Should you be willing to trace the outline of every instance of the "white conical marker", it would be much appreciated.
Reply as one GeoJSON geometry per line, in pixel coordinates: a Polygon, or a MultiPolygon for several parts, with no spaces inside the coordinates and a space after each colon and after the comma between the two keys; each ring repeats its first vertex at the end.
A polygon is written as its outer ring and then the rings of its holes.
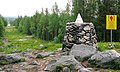
{"type": "Polygon", "coordinates": [[[75,22],[77,24],[83,23],[83,20],[80,14],[81,13],[79,13],[75,22]]]}

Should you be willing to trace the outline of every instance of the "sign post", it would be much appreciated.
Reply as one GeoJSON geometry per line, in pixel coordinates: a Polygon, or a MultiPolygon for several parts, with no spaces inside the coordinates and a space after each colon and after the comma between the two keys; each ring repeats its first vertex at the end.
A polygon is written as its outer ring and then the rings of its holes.
{"type": "Polygon", "coordinates": [[[111,40],[111,44],[109,44],[111,49],[113,47],[115,46],[112,44],[112,30],[116,30],[117,28],[117,15],[106,15],[106,28],[107,30],[111,30],[111,36],[110,34],[111,37],[110,42],[111,40]]]}
{"type": "Polygon", "coordinates": [[[111,45],[112,43],[112,29],[111,31],[111,45]]]}

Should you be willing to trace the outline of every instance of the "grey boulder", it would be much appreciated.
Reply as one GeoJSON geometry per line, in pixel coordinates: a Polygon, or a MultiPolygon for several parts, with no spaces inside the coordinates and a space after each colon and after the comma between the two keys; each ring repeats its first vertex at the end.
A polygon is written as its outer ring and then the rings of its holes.
{"type": "Polygon", "coordinates": [[[92,47],[94,46],[90,46],[83,44],[77,44],[79,45],[74,44],[69,54],[74,56],[76,60],[77,58],[78,61],[82,61],[89,58],[94,54],[96,53],[96,48],[92,47]]]}
{"type": "Polygon", "coordinates": [[[92,69],[93,68],[82,68],[77,71],[79,72],[93,72],[92,69]]]}
{"type": "Polygon", "coordinates": [[[19,62],[26,60],[24,58],[17,54],[6,54],[8,55],[0,56],[0,64],[7,64],[19,62]]]}
{"type": "Polygon", "coordinates": [[[36,58],[44,58],[49,56],[53,54],[53,52],[40,52],[42,53],[38,53],[36,58]]]}
{"type": "Polygon", "coordinates": [[[92,56],[89,60],[89,64],[90,62],[93,66],[94,65],[105,67],[111,67],[113,63],[117,62],[118,60],[119,64],[118,62],[119,65],[117,66],[120,66],[120,54],[118,53],[114,50],[105,50],[107,51],[99,52],[98,52],[92,56]]]}
{"type": "MultiPolygon", "coordinates": [[[[49,63],[44,70],[46,71],[53,72],[51,71],[56,71],[58,67],[58,66],[63,68],[63,67],[67,66],[65,67],[71,67],[72,69],[83,68],[83,66],[73,57],[75,56],[61,56],[60,58],[53,60],[50,62],[49,63]]],[[[65,70],[66,70],[66,69],[65,68],[65,70]]]]}

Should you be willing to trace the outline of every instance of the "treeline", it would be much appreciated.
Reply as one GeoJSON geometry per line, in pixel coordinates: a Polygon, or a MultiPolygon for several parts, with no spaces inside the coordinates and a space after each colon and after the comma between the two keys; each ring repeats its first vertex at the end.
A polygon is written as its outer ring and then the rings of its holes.
{"type": "Polygon", "coordinates": [[[67,4],[66,9],[64,11],[60,12],[60,9],[59,11],[58,6],[56,2],[52,9],[52,13],[49,13],[47,7],[44,11],[43,8],[41,13],[38,12],[34,13],[36,14],[30,17],[27,16],[23,17],[19,16],[13,23],[19,31],[25,34],[32,35],[43,40],[49,41],[62,42],[62,40],[64,35],[66,24],[66,23],[71,21],[70,8],[69,4],[67,4]]]}
{"type": "Polygon", "coordinates": [[[81,13],[82,17],[85,22],[93,22],[95,26],[97,34],[98,40],[99,41],[110,41],[110,31],[108,30],[106,30],[106,15],[117,15],[117,20],[118,18],[117,23],[117,30],[113,31],[113,41],[118,41],[119,43],[120,39],[120,0],[73,0],[73,6],[72,13],[74,13],[74,16],[75,18],[78,13],[81,13]]]}
{"type": "Polygon", "coordinates": [[[4,19],[5,18],[0,15],[0,40],[3,36],[4,38],[4,31],[5,31],[4,27],[7,26],[7,21],[4,19]]]}
{"type": "Polygon", "coordinates": [[[31,17],[26,17],[28,16],[22,17],[19,16],[13,23],[19,31],[26,34],[33,35],[41,39],[49,41],[62,42],[63,37],[65,32],[66,23],[68,22],[75,21],[76,18],[78,13],[80,13],[85,23],[86,22],[93,22],[95,26],[97,34],[98,40],[99,41],[110,41],[110,31],[108,30],[106,30],[106,15],[112,15],[110,14],[117,15],[118,17],[117,26],[117,30],[113,31],[113,41],[120,41],[120,8],[120,0],[72,0],[72,10],[70,10],[70,6],[68,2],[66,8],[67,9],[60,11],[56,2],[52,9],[52,13],[49,13],[48,9],[46,8],[44,12],[43,8],[41,13],[37,12],[31,17]]]}

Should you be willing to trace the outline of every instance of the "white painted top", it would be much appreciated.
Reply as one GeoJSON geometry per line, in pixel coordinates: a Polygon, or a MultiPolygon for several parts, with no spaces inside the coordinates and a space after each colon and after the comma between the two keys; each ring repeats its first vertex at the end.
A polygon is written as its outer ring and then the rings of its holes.
{"type": "Polygon", "coordinates": [[[83,20],[80,14],[81,13],[79,13],[76,19],[75,23],[79,25],[84,22],[83,21],[83,20]]]}

